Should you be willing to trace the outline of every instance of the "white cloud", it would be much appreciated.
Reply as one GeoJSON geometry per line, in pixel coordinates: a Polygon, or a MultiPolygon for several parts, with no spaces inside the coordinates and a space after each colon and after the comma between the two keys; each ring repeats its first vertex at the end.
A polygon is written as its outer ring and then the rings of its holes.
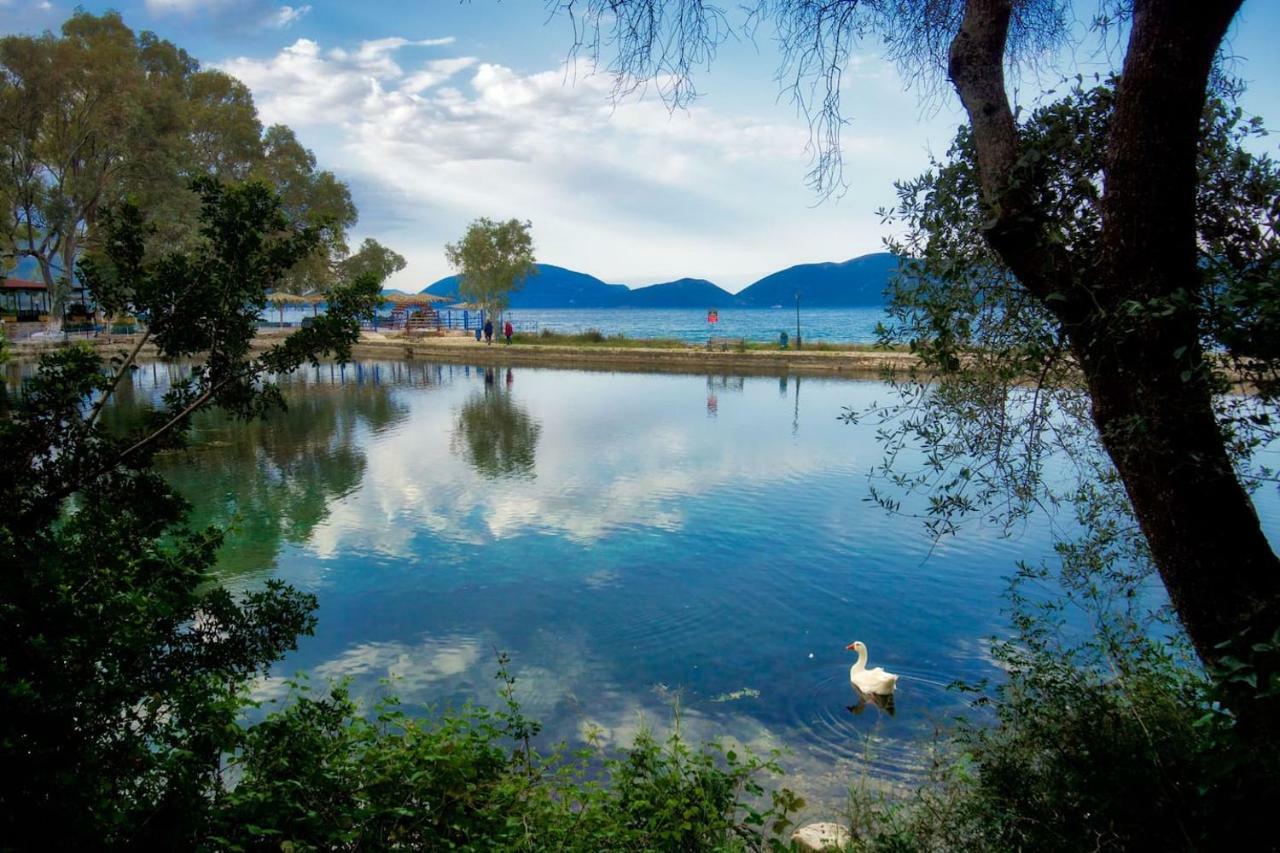
{"type": "Polygon", "coordinates": [[[258,30],[270,28],[285,29],[295,23],[311,11],[311,5],[292,6],[288,5],[276,6],[268,0],[145,0],[146,10],[157,15],[173,15],[190,18],[199,15],[214,22],[237,29],[258,30]]]}
{"type": "Polygon", "coordinates": [[[198,11],[210,11],[230,5],[231,0],[146,0],[145,4],[148,11],[159,14],[170,13],[188,14],[198,11]]]}
{"type": "Polygon", "coordinates": [[[312,8],[309,4],[296,7],[286,5],[280,7],[276,12],[272,20],[272,26],[276,28],[283,29],[288,27],[310,12],[312,8]]]}
{"type": "Polygon", "coordinates": [[[416,40],[398,36],[333,47],[300,38],[271,57],[233,57],[219,66],[251,87],[265,121],[293,125],[326,165],[357,186],[367,186],[381,208],[372,212],[356,194],[365,219],[380,222],[375,236],[404,254],[410,265],[390,285],[414,290],[447,273],[441,248],[477,216],[532,219],[540,259],[636,285],[683,276],[705,277],[734,288],[795,262],[843,259],[878,249],[882,231],[872,210],[892,199],[891,179],[916,173],[925,160],[923,146],[908,148],[882,137],[845,132],[845,156],[865,166],[881,185],[877,196],[814,209],[814,198],[805,187],[807,128],[799,118],[711,109],[701,105],[673,113],[655,98],[613,102],[611,79],[580,63],[529,73],[469,55],[443,56],[423,48],[449,47],[452,38],[416,40]]]}
{"type": "Polygon", "coordinates": [[[402,92],[417,95],[428,89],[433,88],[444,82],[459,72],[475,64],[477,60],[472,57],[459,57],[456,58],[436,60],[429,62],[420,70],[407,76],[398,89],[402,92]]]}

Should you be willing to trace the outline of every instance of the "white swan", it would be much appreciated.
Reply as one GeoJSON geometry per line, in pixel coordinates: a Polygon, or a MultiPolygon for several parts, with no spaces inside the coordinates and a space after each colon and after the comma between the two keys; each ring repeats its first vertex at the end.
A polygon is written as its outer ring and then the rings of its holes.
{"type": "Polygon", "coordinates": [[[882,668],[866,669],[866,665],[868,653],[865,644],[860,641],[854,641],[845,648],[857,652],[858,656],[857,660],[850,670],[850,679],[854,687],[864,694],[883,695],[893,694],[899,675],[888,673],[882,668]]]}

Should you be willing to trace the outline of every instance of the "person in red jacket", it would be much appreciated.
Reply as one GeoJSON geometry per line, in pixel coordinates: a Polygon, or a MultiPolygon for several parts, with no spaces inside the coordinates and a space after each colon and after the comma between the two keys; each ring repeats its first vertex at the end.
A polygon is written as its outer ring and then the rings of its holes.
{"type": "Polygon", "coordinates": [[[508,318],[504,325],[503,332],[507,344],[510,345],[514,332],[514,328],[512,323],[508,318]]]}

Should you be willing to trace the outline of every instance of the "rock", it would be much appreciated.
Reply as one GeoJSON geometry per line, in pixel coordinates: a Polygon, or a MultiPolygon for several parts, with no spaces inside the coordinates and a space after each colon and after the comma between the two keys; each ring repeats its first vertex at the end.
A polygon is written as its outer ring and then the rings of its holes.
{"type": "Polygon", "coordinates": [[[841,850],[852,841],[852,836],[848,829],[839,824],[830,822],[820,822],[805,825],[792,834],[792,841],[799,849],[809,851],[830,851],[841,850]]]}

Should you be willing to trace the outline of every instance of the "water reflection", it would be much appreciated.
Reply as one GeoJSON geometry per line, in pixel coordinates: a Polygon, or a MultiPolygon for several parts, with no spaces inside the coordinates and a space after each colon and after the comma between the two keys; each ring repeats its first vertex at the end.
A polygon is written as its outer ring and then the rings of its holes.
{"type": "MultiPolygon", "coordinates": [[[[406,362],[311,368],[284,382],[293,411],[256,425],[200,420],[197,448],[166,460],[170,475],[208,521],[243,514],[242,535],[224,551],[224,567],[259,567],[320,597],[320,625],[259,689],[272,696],[295,671],[352,679],[356,695],[376,694],[387,677],[409,705],[494,701],[494,647],[509,652],[526,712],[546,723],[545,738],[625,744],[642,723],[664,731],[674,716],[656,685],[680,692],[682,723],[691,739],[724,735],[763,750],[789,746],[788,777],[810,801],[842,804],[849,779],[871,762],[876,775],[908,781],[927,765],[920,742],[964,703],[946,684],[996,676],[984,641],[1006,628],[1000,605],[1006,575],[1018,562],[1053,554],[1045,531],[1032,522],[1014,539],[981,528],[932,544],[915,518],[889,515],[866,503],[866,471],[882,458],[873,426],[846,426],[836,419],[843,407],[864,408],[886,393],[883,384],[817,378],[804,380],[805,434],[798,437],[800,380],[522,370],[518,372],[406,362]],[[848,637],[893,650],[904,687],[892,715],[850,703],[848,637]],[[714,395],[717,418],[706,417],[708,395],[714,395]]],[[[225,577],[241,589],[261,582],[261,574],[225,577]]]]}
{"type": "Polygon", "coordinates": [[[459,407],[451,447],[454,452],[466,452],[474,469],[483,476],[491,479],[510,478],[533,478],[535,474],[535,454],[541,426],[512,396],[513,373],[507,369],[504,389],[496,382],[496,369],[487,367],[484,372],[484,387],[482,392],[473,394],[459,407]]]}
{"type": "Polygon", "coordinates": [[[870,704],[892,717],[896,710],[894,693],[887,694],[866,693],[851,685],[856,700],[854,704],[846,706],[847,710],[855,716],[862,714],[870,704]]]}
{"type": "Polygon", "coordinates": [[[287,395],[288,408],[257,421],[239,423],[213,411],[199,416],[193,426],[191,447],[161,459],[160,471],[193,506],[190,522],[197,528],[212,525],[230,530],[219,556],[218,571],[233,574],[271,568],[283,543],[305,543],[317,525],[327,519],[334,501],[358,488],[368,464],[360,441],[363,429],[378,434],[405,419],[408,408],[395,400],[386,386],[361,382],[346,386],[323,386],[287,395]]]}
{"type": "Polygon", "coordinates": [[[706,413],[709,418],[714,418],[718,416],[719,406],[719,393],[725,391],[741,393],[745,385],[745,377],[722,375],[718,376],[708,375],[706,379],[706,413]]]}

